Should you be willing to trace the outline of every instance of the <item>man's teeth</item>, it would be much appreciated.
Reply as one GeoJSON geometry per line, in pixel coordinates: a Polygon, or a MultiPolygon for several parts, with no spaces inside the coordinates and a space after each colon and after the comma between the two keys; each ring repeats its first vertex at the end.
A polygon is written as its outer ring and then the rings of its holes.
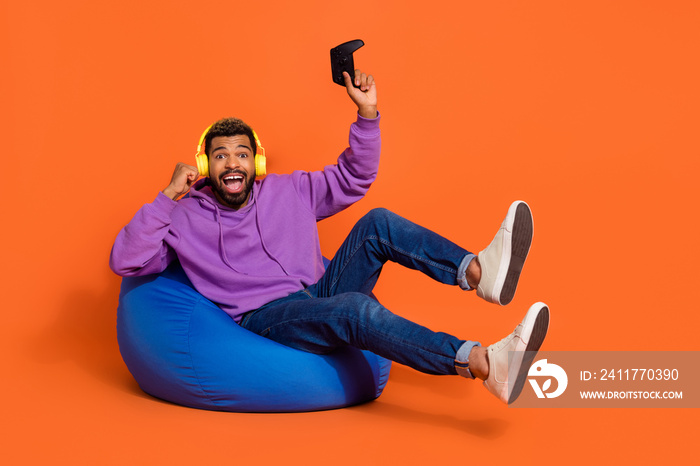
{"type": "Polygon", "coordinates": [[[238,183],[238,182],[242,183],[244,179],[245,178],[241,175],[238,174],[234,175],[228,175],[223,178],[223,182],[227,184],[232,183],[238,183]]]}
{"type": "Polygon", "coordinates": [[[244,181],[245,177],[240,174],[231,174],[223,177],[223,183],[231,189],[235,190],[239,189],[242,185],[244,181]]]}

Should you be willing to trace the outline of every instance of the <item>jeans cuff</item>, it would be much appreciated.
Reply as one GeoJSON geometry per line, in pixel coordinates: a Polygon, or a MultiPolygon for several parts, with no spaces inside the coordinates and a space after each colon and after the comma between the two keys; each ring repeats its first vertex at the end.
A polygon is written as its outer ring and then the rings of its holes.
{"type": "Polygon", "coordinates": [[[473,347],[482,345],[479,342],[467,341],[458,349],[455,359],[455,369],[458,375],[471,379],[475,379],[469,368],[469,356],[471,351],[473,347]]]}
{"type": "Polygon", "coordinates": [[[470,290],[472,289],[468,284],[466,276],[466,271],[469,265],[473,259],[477,257],[476,254],[468,253],[463,259],[458,269],[457,274],[457,283],[462,290],[470,290]]]}

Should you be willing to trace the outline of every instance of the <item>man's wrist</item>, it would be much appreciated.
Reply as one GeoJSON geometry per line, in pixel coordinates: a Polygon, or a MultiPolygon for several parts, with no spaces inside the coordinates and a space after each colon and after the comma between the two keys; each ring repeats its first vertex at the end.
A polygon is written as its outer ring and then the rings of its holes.
{"type": "Polygon", "coordinates": [[[173,200],[177,200],[180,194],[173,189],[169,186],[164,189],[161,192],[166,196],[173,200]]]}
{"type": "Polygon", "coordinates": [[[378,114],[377,107],[375,106],[364,106],[358,108],[358,114],[364,118],[370,119],[374,119],[377,118],[378,114]]]}

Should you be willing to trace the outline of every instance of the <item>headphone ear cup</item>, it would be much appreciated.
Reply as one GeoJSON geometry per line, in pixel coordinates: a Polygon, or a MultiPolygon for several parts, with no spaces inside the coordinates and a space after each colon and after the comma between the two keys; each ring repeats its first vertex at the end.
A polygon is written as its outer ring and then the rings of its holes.
{"type": "Polygon", "coordinates": [[[204,177],[209,177],[209,170],[208,157],[206,153],[203,153],[196,155],[196,161],[198,170],[200,175],[204,177]]]}
{"type": "Polygon", "coordinates": [[[255,158],[255,162],[256,176],[265,176],[266,174],[266,156],[262,154],[256,154],[255,158]]]}

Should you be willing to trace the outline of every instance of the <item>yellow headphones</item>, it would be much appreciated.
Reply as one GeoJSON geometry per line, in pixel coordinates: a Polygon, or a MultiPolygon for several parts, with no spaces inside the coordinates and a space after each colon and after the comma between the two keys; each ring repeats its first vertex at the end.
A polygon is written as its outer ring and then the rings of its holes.
{"type": "MultiPolygon", "coordinates": [[[[200,138],[195,157],[199,174],[205,177],[209,177],[209,170],[208,155],[203,152],[202,146],[209,131],[213,125],[209,125],[200,138]]],[[[253,133],[257,147],[257,152],[254,159],[255,164],[256,176],[262,176],[266,175],[266,161],[265,150],[262,146],[255,131],[253,133]]]]}

